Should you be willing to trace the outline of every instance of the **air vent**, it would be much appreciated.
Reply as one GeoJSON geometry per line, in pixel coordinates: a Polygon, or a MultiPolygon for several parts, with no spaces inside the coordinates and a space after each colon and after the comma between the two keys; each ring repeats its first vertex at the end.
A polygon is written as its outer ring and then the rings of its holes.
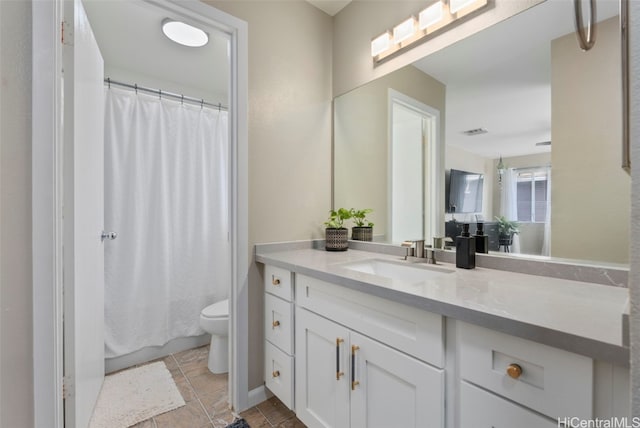
{"type": "Polygon", "coordinates": [[[551,141],[542,141],[544,142],[539,142],[534,145],[538,146],[549,146],[551,145],[551,141]]]}
{"type": "Polygon", "coordinates": [[[474,136],[488,133],[488,130],[484,128],[475,128],[477,129],[473,129],[465,131],[462,133],[468,136],[474,136]]]}

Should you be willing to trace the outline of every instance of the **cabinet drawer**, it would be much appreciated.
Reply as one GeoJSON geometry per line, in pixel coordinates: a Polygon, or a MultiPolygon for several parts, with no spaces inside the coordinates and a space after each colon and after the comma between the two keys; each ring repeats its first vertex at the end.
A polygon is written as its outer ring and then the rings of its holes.
{"type": "Polygon", "coordinates": [[[438,367],[443,367],[444,363],[443,325],[442,316],[360,292],[296,273],[296,301],[298,305],[357,331],[399,350],[438,367]]]}
{"type": "Polygon", "coordinates": [[[275,395],[281,400],[284,405],[293,410],[293,392],[294,378],[293,357],[286,354],[269,342],[265,342],[265,386],[275,395]]]}
{"type": "Polygon", "coordinates": [[[272,266],[265,265],[264,272],[265,275],[264,280],[265,292],[275,295],[289,301],[293,301],[292,273],[288,270],[272,266]]]}
{"type": "Polygon", "coordinates": [[[265,294],[265,339],[281,349],[288,354],[293,354],[293,319],[292,304],[269,294],[265,294]]]}
{"type": "Polygon", "coordinates": [[[460,401],[460,428],[467,428],[558,428],[557,421],[552,421],[515,404],[469,384],[465,382],[461,382],[460,401]]]}
{"type": "Polygon", "coordinates": [[[460,374],[463,379],[494,392],[552,418],[571,416],[575,416],[587,419],[592,416],[593,376],[593,361],[589,358],[516,337],[511,336],[469,324],[460,323],[459,349],[460,353],[460,374]],[[508,370],[520,368],[522,373],[516,378],[509,377],[508,370]]]}

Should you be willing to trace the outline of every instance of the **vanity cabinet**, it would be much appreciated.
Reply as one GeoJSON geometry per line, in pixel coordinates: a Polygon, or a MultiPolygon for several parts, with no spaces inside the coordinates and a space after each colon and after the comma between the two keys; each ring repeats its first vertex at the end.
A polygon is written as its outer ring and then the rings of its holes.
{"type": "Polygon", "coordinates": [[[287,270],[271,266],[265,266],[265,278],[264,282],[265,292],[264,334],[265,338],[265,386],[279,398],[287,408],[294,409],[294,359],[293,355],[294,345],[294,327],[293,288],[292,273],[287,270]]]}
{"type": "Polygon", "coordinates": [[[629,415],[628,401],[629,381],[628,369],[542,344],[413,307],[363,291],[328,282],[306,275],[267,265],[265,271],[265,385],[309,427],[364,428],[382,427],[473,428],[549,428],[559,426],[559,419],[577,417],[580,421],[629,415]]]}
{"type": "Polygon", "coordinates": [[[327,319],[301,308],[296,309],[296,411],[298,418],[310,427],[349,427],[354,428],[399,426],[406,427],[444,427],[444,375],[442,371],[327,319]]]}

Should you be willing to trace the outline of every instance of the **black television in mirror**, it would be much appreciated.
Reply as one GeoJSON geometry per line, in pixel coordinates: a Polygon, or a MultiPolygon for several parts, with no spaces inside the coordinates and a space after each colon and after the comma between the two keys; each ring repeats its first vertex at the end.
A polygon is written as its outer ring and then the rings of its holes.
{"type": "Polygon", "coordinates": [[[484,178],[483,174],[452,169],[446,172],[445,189],[446,200],[445,203],[447,213],[478,213],[482,211],[483,188],[483,182],[484,178]]]}

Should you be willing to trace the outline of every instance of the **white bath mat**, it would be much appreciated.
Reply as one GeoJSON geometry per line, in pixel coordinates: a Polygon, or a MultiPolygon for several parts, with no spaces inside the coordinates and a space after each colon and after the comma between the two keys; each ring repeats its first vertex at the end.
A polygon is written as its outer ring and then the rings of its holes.
{"type": "Polygon", "coordinates": [[[90,428],[125,428],[165,412],[184,406],[185,402],[164,362],[162,361],[123,371],[106,376],[90,424],[90,428]]]}

